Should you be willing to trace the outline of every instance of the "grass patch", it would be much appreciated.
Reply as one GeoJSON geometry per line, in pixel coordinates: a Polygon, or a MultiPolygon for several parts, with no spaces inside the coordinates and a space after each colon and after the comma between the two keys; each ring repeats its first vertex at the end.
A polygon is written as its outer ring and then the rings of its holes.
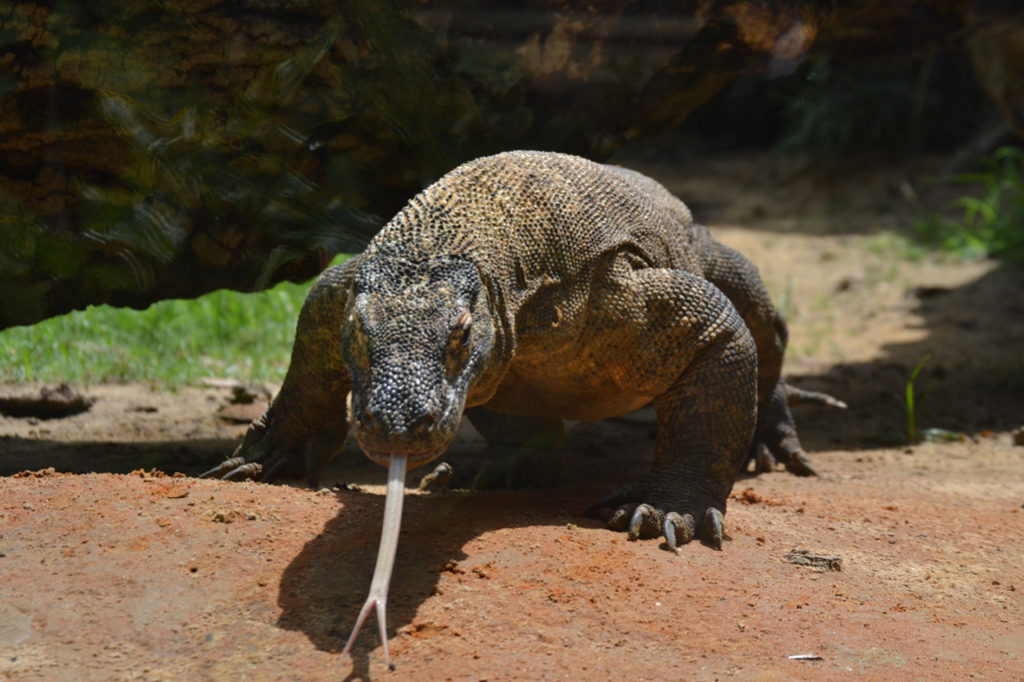
{"type": "Polygon", "coordinates": [[[900,260],[911,261],[919,261],[925,256],[926,250],[913,240],[901,234],[887,230],[882,230],[864,239],[865,246],[875,256],[888,258],[894,256],[900,260]]]}
{"type": "Polygon", "coordinates": [[[961,211],[961,219],[953,219],[936,214],[918,221],[914,228],[926,243],[945,252],[969,258],[988,256],[1000,257],[1017,264],[1024,264],[1024,149],[1009,146],[998,149],[991,157],[984,158],[982,171],[954,176],[952,182],[974,188],[976,192],[959,197],[957,206],[961,211]]]}
{"type": "Polygon", "coordinates": [[[161,301],[142,311],[98,305],[25,327],[15,327],[0,332],[0,380],[7,382],[27,381],[92,383],[143,382],[173,388],[211,376],[236,378],[245,382],[281,381],[287,369],[297,318],[310,284],[282,283],[269,290],[250,294],[221,290],[196,299],[161,301]]]}

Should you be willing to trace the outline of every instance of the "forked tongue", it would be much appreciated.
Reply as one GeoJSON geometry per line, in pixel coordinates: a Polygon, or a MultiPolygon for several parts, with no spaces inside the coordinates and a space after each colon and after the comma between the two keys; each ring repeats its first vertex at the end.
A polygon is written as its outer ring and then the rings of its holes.
{"type": "Polygon", "coordinates": [[[359,614],[357,621],[341,655],[346,655],[351,649],[356,638],[370,611],[375,607],[384,654],[389,668],[393,668],[389,654],[386,630],[386,600],[396,554],[400,527],[404,493],[404,482],[407,465],[407,456],[403,454],[392,454],[390,458],[383,525],[377,560],[368,596],[359,614]]]}

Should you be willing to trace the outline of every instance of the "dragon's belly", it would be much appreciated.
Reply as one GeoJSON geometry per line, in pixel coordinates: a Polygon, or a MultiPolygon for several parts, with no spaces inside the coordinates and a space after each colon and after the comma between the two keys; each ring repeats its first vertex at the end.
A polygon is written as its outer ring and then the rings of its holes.
{"type": "Polygon", "coordinates": [[[553,417],[576,420],[597,420],[625,414],[650,403],[653,397],[625,387],[622,380],[632,369],[607,362],[599,363],[583,355],[571,358],[550,358],[542,365],[526,362],[515,362],[509,369],[493,397],[486,403],[486,407],[509,414],[553,417]]]}

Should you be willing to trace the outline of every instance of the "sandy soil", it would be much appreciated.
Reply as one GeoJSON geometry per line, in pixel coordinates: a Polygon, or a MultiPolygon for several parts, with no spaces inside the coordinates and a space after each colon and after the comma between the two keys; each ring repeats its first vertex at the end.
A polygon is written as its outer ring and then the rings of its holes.
{"type": "MultiPolygon", "coordinates": [[[[792,323],[786,372],[797,385],[832,392],[851,403],[844,413],[803,408],[796,417],[820,477],[806,480],[781,472],[738,480],[726,519],[729,538],[722,553],[695,544],[674,555],[654,540],[631,542],[579,513],[595,498],[643,471],[652,453],[653,414],[647,410],[605,423],[573,425],[567,447],[573,484],[545,490],[409,495],[389,607],[390,647],[398,669],[387,672],[373,621],[364,629],[352,658],[338,655],[368,588],[379,534],[384,470],[365,462],[351,445],[324,477],[324,490],[200,480],[158,471],[196,473],[225,457],[244,428],[218,417],[230,394],[222,388],[188,388],[172,393],[136,386],[84,386],[97,403],[87,413],[46,422],[0,416],[0,518],[0,677],[13,680],[200,679],[744,679],[1024,679],[1024,448],[1013,444],[1012,430],[1024,423],[1024,302],[1019,296],[1024,276],[990,262],[907,261],[893,244],[865,234],[901,221],[902,175],[847,177],[843,192],[799,177],[769,197],[772,179],[742,174],[725,159],[718,168],[678,175],[673,190],[703,199],[695,208],[723,239],[755,260],[792,323]],[[919,425],[965,434],[962,440],[906,445],[904,411],[898,399],[913,366],[930,353],[917,385],[919,425]],[[783,558],[794,549],[841,558],[841,571],[792,564],[783,558]],[[796,218],[771,208],[780,203],[802,207],[796,218]],[[706,177],[732,177],[731,193],[711,182],[706,177]]],[[[455,463],[479,450],[480,438],[467,427],[451,450],[455,463]]],[[[0,386],[0,395],[38,391],[38,386],[0,386]]],[[[664,178],[668,171],[649,161],[647,171],[664,178]]]]}

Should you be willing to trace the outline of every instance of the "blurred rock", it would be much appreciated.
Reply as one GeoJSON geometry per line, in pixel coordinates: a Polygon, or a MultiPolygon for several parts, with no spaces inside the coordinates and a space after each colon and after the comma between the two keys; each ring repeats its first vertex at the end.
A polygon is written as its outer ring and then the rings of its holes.
{"type": "Polygon", "coordinates": [[[53,419],[71,416],[89,410],[94,403],[94,399],[85,396],[74,390],[65,382],[55,388],[45,387],[41,389],[38,395],[24,396],[12,396],[0,397],[0,413],[13,417],[25,417],[31,420],[38,419],[53,419]]]}
{"type": "MultiPolygon", "coordinates": [[[[306,0],[267,7],[263,2],[100,0],[89,4],[12,2],[0,20],[0,328],[29,323],[91,304],[143,307],[163,298],[193,297],[218,288],[257,290],[282,279],[301,280],[320,272],[337,252],[356,252],[413,193],[466,159],[511,148],[543,148],[604,158],[622,144],[676,126],[739,74],[785,75],[797,69],[812,48],[852,59],[924,53],[963,40],[974,2],[923,0],[914,3],[746,2],[731,0],[684,2],[656,10],[624,0],[601,3],[545,0],[520,9],[474,1],[446,7],[416,2],[306,0]]],[[[996,101],[1017,102],[1020,79],[1010,79],[1020,34],[990,26],[975,34],[985,47],[978,73],[1005,73],[996,101]],[[1005,49],[982,37],[997,32],[1005,49]]]]}

